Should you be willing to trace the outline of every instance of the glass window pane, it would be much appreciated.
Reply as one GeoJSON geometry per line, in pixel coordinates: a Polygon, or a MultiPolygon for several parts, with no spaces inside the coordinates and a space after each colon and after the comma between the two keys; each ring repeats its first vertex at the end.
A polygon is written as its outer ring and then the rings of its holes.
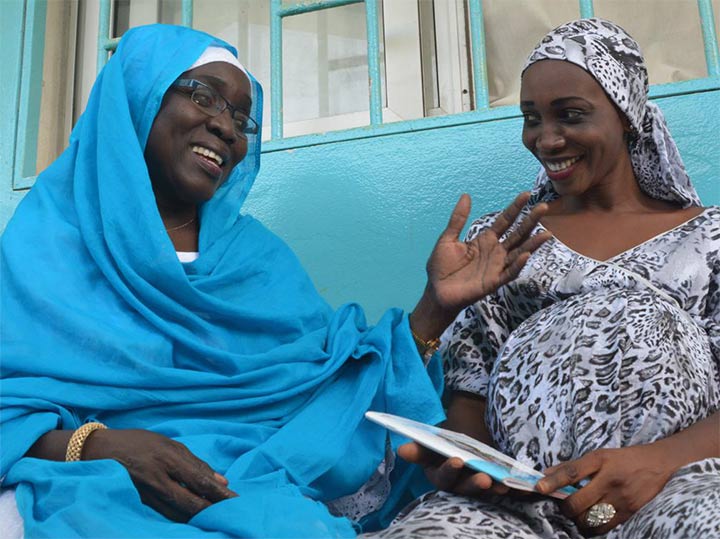
{"type": "Polygon", "coordinates": [[[469,31],[468,7],[465,0],[420,0],[420,13],[423,75],[423,94],[425,102],[425,111],[427,116],[436,116],[472,110],[470,46],[468,39],[469,31]],[[432,41],[430,47],[426,46],[428,39],[432,41]],[[430,65],[431,72],[427,69],[430,65]]]}
{"type": "MultiPolygon", "coordinates": [[[[431,66],[433,61],[423,57],[422,36],[425,29],[425,42],[434,42],[434,28],[428,29],[428,24],[422,29],[418,0],[394,0],[383,2],[379,11],[380,23],[382,30],[380,43],[383,114],[383,123],[421,118],[425,115],[423,92],[423,66],[431,66]]],[[[427,9],[425,14],[427,19],[427,10],[432,15],[432,2],[425,2],[427,9]]],[[[435,55],[434,47],[425,47],[426,52],[435,55]]],[[[430,104],[434,100],[430,92],[430,104]]],[[[427,80],[432,89],[432,80],[427,80]]],[[[435,74],[429,70],[430,77],[435,74]]]]}
{"type": "Polygon", "coordinates": [[[150,24],[158,22],[168,24],[182,24],[182,7],[181,0],[113,0],[113,12],[112,37],[120,37],[130,28],[141,25],[150,24]]]}
{"type": "Polygon", "coordinates": [[[484,27],[486,38],[487,64],[490,104],[494,106],[519,103],[520,73],[529,53],[547,31],[565,22],[578,18],[579,14],[579,0],[483,0],[484,27]]]}
{"type": "Polygon", "coordinates": [[[72,2],[47,2],[46,26],[39,122],[37,137],[36,169],[32,174],[34,175],[42,171],[57,158],[67,145],[72,124],[72,104],[74,57],[76,31],[77,5],[72,2]]]}
{"type": "Polygon", "coordinates": [[[193,6],[193,26],[225,40],[237,48],[240,61],[262,85],[264,93],[263,120],[263,139],[269,138],[270,132],[270,32],[269,15],[270,11],[269,0],[195,0],[193,6]]]}
{"type": "MultiPolygon", "coordinates": [[[[364,3],[283,18],[283,89],[284,135],[290,136],[365,125],[369,123],[368,105],[369,99],[367,61],[367,48],[364,3]]],[[[194,0],[194,26],[218,36],[237,47],[240,61],[248,68],[263,86],[264,94],[263,121],[263,138],[269,138],[271,121],[270,110],[270,55],[269,0],[194,0]]]]}
{"type": "Polygon", "coordinates": [[[422,62],[422,71],[423,93],[425,100],[424,108],[428,116],[430,112],[440,108],[440,93],[438,80],[437,49],[437,43],[435,13],[435,4],[434,0],[420,0],[418,4],[419,12],[421,56],[422,62]]]}
{"type": "Polygon", "coordinates": [[[365,9],[363,4],[356,4],[291,17],[283,19],[283,73],[284,95],[283,106],[286,123],[368,111],[368,71],[365,9]]]}
{"type": "MultiPolygon", "coordinates": [[[[697,2],[693,0],[594,0],[595,15],[616,22],[625,28],[640,44],[646,59],[651,85],[705,77],[707,73],[697,2]]],[[[483,5],[487,52],[487,61],[490,102],[494,106],[518,103],[521,69],[530,50],[546,32],[562,23],[579,18],[579,0],[484,0],[483,5]]],[[[717,27],[720,0],[712,0],[717,27]]]]}
{"type": "Polygon", "coordinates": [[[696,0],[635,0],[631,3],[624,0],[594,0],[595,15],[616,22],[638,41],[645,58],[651,84],[659,84],[706,77],[707,73],[699,14],[696,0]]]}

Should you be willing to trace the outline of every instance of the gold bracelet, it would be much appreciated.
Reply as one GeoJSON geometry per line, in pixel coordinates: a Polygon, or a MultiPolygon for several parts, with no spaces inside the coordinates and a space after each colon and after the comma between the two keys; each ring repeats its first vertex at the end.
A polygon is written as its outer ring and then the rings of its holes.
{"type": "Polygon", "coordinates": [[[425,364],[427,364],[438,349],[441,343],[441,341],[439,337],[427,340],[424,340],[416,334],[410,325],[409,325],[412,336],[425,364]]]}
{"type": "Polygon", "coordinates": [[[99,422],[89,422],[76,429],[69,440],[67,447],[65,460],[68,462],[80,460],[83,447],[88,437],[95,431],[99,429],[101,430],[107,428],[105,425],[99,422]]]}

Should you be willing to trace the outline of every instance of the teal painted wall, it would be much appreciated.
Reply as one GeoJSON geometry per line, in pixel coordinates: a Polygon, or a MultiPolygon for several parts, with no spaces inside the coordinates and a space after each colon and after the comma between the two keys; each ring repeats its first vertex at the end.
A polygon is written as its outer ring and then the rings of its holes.
{"type": "MultiPolygon", "coordinates": [[[[334,307],[351,300],[363,304],[370,320],[375,321],[387,307],[398,306],[411,310],[423,289],[425,261],[457,198],[465,191],[473,195],[473,217],[501,208],[513,198],[515,192],[531,187],[538,166],[520,142],[521,119],[513,118],[481,123],[431,129],[264,153],[260,174],[245,208],[288,242],[298,255],[321,292],[334,307]]],[[[656,99],[667,118],[691,176],[705,205],[720,204],[720,97],[720,90],[656,99]]]]}

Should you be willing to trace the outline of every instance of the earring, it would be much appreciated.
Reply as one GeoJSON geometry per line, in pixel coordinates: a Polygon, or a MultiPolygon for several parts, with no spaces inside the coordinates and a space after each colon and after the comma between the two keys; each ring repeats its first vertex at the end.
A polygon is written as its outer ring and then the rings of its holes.
{"type": "Polygon", "coordinates": [[[636,146],[639,138],[638,134],[634,131],[625,131],[623,135],[624,140],[627,147],[629,151],[632,151],[636,146]]]}

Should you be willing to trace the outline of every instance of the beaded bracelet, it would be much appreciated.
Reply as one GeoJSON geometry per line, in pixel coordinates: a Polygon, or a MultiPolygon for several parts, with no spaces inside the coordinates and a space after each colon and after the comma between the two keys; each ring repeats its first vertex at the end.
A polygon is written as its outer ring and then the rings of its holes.
{"type": "Polygon", "coordinates": [[[101,430],[107,428],[105,425],[99,422],[89,422],[76,429],[69,440],[67,447],[65,460],[68,462],[80,460],[83,447],[88,437],[95,431],[99,429],[101,430]]]}

